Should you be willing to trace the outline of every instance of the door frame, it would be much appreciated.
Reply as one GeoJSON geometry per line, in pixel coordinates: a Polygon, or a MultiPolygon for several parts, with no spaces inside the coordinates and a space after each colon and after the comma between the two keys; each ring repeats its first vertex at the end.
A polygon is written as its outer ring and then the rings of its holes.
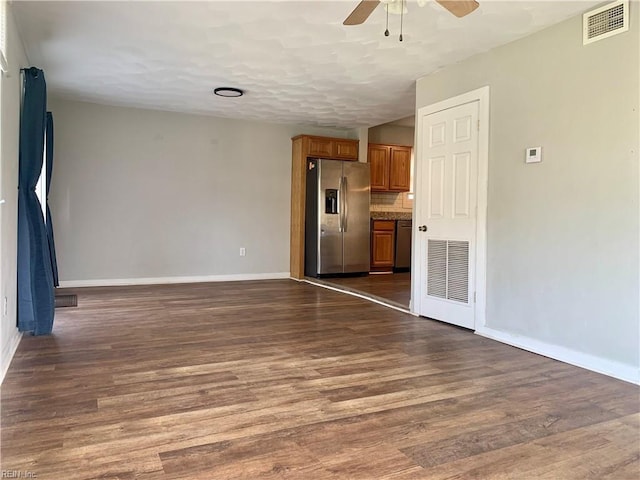
{"type": "Polygon", "coordinates": [[[478,171],[476,229],[475,300],[474,329],[478,330],[486,325],[486,292],[487,256],[487,210],[488,178],[490,86],[485,86],[418,109],[416,113],[416,133],[415,172],[413,184],[415,194],[413,212],[412,271],[411,277],[412,289],[412,296],[410,309],[413,314],[419,315],[420,290],[419,273],[419,241],[417,220],[425,207],[419,199],[423,197],[418,180],[422,174],[421,156],[425,147],[422,134],[423,124],[423,117],[445,110],[473,102],[478,101],[478,117],[479,121],[478,132],[478,171]]]}

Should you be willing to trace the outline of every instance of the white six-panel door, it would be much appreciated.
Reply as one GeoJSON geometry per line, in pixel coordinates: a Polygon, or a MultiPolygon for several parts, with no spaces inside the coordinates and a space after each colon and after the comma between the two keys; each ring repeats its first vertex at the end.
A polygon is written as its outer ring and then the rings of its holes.
{"type": "Polygon", "coordinates": [[[476,237],[478,169],[478,131],[479,101],[474,101],[427,115],[421,119],[420,142],[418,188],[420,205],[416,209],[416,249],[418,270],[415,277],[419,284],[417,291],[417,310],[420,315],[469,328],[475,328],[474,295],[475,291],[476,237]]]}

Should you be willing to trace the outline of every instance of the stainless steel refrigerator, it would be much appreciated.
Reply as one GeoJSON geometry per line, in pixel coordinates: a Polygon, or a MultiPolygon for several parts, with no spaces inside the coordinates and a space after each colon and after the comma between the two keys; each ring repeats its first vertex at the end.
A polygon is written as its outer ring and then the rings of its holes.
{"type": "Polygon", "coordinates": [[[370,265],[370,180],[369,165],[364,163],[310,158],[307,162],[305,232],[305,275],[315,277],[344,274],[368,273],[370,265]]]}

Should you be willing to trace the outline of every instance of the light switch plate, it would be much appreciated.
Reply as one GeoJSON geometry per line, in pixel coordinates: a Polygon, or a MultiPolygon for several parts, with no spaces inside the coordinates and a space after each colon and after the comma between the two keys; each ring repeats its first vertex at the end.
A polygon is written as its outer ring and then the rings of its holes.
{"type": "Polygon", "coordinates": [[[528,163],[538,163],[542,161],[542,147],[530,147],[526,149],[525,162],[528,163]]]}

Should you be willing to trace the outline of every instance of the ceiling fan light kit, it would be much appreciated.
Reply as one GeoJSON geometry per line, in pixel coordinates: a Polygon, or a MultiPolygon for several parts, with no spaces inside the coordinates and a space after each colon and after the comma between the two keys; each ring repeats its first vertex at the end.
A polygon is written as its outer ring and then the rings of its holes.
{"type": "MultiPolygon", "coordinates": [[[[383,3],[387,15],[386,22],[386,28],[384,35],[389,37],[388,22],[388,13],[400,14],[401,18],[401,23],[399,40],[403,41],[402,27],[403,23],[403,16],[408,10],[406,6],[406,0],[361,0],[360,2],[347,18],[343,21],[344,26],[360,25],[366,21],[380,3],[383,3]]],[[[479,3],[475,0],[436,0],[437,3],[457,17],[461,18],[473,12],[479,7],[479,3]]],[[[422,7],[426,4],[428,0],[417,0],[418,5],[422,7]]]]}
{"type": "Polygon", "coordinates": [[[399,15],[408,13],[408,9],[405,0],[380,0],[384,4],[384,8],[387,13],[390,13],[395,15],[399,15]]]}

